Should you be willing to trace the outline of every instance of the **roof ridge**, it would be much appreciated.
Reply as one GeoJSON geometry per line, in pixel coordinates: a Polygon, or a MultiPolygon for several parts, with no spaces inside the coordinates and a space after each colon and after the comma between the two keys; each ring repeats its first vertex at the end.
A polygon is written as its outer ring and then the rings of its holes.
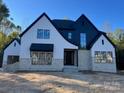
{"type": "Polygon", "coordinates": [[[74,20],[68,19],[52,19],[52,21],[69,21],[76,22],[74,20]]]}

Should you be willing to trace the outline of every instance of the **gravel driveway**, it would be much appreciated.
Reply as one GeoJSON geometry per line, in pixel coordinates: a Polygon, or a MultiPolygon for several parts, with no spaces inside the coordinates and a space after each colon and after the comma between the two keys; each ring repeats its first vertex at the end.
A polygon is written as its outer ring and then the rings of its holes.
{"type": "Polygon", "coordinates": [[[75,73],[55,72],[28,72],[12,73],[0,72],[0,93],[124,93],[124,75],[113,74],[107,73],[100,73],[96,72],[88,73],[81,72],[75,73]]]}

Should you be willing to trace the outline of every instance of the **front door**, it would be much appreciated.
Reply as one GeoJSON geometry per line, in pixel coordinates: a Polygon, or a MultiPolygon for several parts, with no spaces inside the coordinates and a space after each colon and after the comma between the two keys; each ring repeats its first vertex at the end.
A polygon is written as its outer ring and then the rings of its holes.
{"type": "Polygon", "coordinates": [[[74,65],[74,51],[64,51],[64,65],[74,65]]]}

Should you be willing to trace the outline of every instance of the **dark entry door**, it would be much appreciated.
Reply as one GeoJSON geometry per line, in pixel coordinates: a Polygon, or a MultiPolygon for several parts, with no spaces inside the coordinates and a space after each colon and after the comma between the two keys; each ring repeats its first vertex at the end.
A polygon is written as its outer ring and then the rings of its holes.
{"type": "Polygon", "coordinates": [[[64,54],[64,65],[74,65],[74,51],[65,51],[64,54]]]}

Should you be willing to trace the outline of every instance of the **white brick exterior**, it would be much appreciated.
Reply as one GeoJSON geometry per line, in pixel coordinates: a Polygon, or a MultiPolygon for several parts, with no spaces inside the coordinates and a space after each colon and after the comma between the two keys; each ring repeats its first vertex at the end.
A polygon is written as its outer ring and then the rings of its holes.
{"type": "Polygon", "coordinates": [[[117,71],[116,66],[116,59],[115,61],[116,58],[114,45],[113,47],[112,44],[108,41],[104,35],[102,35],[95,43],[91,49],[92,63],[92,65],[93,71],[97,71],[110,72],[116,72],[117,71]],[[94,52],[96,51],[112,51],[113,57],[113,62],[111,63],[98,63],[94,62],[94,52]],[[102,40],[104,40],[104,45],[102,45],[102,40]]]}
{"type": "Polygon", "coordinates": [[[104,35],[100,36],[100,37],[95,43],[92,47],[91,50],[84,50],[78,49],[78,47],[70,43],[62,37],[62,36],[53,25],[48,18],[44,15],[39,19],[36,24],[33,25],[21,38],[21,45],[19,45],[19,44],[16,40],[14,41],[4,50],[3,65],[6,70],[12,70],[10,71],[21,70],[39,71],[62,71],[64,67],[64,49],[70,49],[78,50],[78,56],[76,55],[74,56],[75,68],[78,64],[78,67],[77,67],[79,71],[84,70],[102,71],[105,72],[116,72],[116,63],[115,59],[113,59],[113,62],[111,63],[96,63],[93,58],[94,58],[94,52],[97,51],[112,51],[113,57],[116,58],[115,53],[115,49],[112,45],[106,38],[104,35]],[[30,47],[32,43],[47,44],[53,44],[54,46],[53,53],[53,57],[52,64],[50,65],[32,65],[31,62],[30,51],[30,47]],[[49,29],[50,31],[50,39],[37,39],[37,29],[49,29]],[[8,55],[19,55],[20,59],[20,63],[16,63],[10,66],[6,66],[7,62],[7,59],[8,55]],[[104,45],[102,45],[102,40],[104,40],[104,45]],[[16,43],[16,47],[14,47],[14,43],[16,43]],[[76,57],[77,58],[78,58],[78,63],[75,61],[77,61],[76,57]]]}
{"type": "Polygon", "coordinates": [[[20,59],[26,59],[30,59],[30,47],[32,43],[47,44],[52,44],[54,45],[53,54],[53,60],[52,65],[48,65],[46,66],[42,65],[42,66],[31,65],[31,64],[30,60],[27,61],[29,62],[23,62],[23,60],[20,60],[20,69],[21,67],[24,71],[24,69],[26,70],[30,68],[30,70],[55,70],[59,71],[63,69],[64,52],[64,49],[78,49],[78,47],[70,43],[64,39],[51,23],[47,18],[46,16],[43,16],[40,20],[29,29],[21,38],[21,44],[20,59]],[[49,29],[50,31],[50,39],[37,39],[37,29],[49,29]],[[57,61],[54,60],[58,60],[57,59],[62,61],[55,62],[57,61]]]}
{"type": "Polygon", "coordinates": [[[18,55],[19,57],[20,53],[20,47],[19,43],[15,40],[4,50],[3,61],[3,66],[6,65],[7,65],[7,61],[8,55],[13,55],[17,56],[18,55]],[[14,46],[14,43],[16,43],[16,46],[14,46]]]}

